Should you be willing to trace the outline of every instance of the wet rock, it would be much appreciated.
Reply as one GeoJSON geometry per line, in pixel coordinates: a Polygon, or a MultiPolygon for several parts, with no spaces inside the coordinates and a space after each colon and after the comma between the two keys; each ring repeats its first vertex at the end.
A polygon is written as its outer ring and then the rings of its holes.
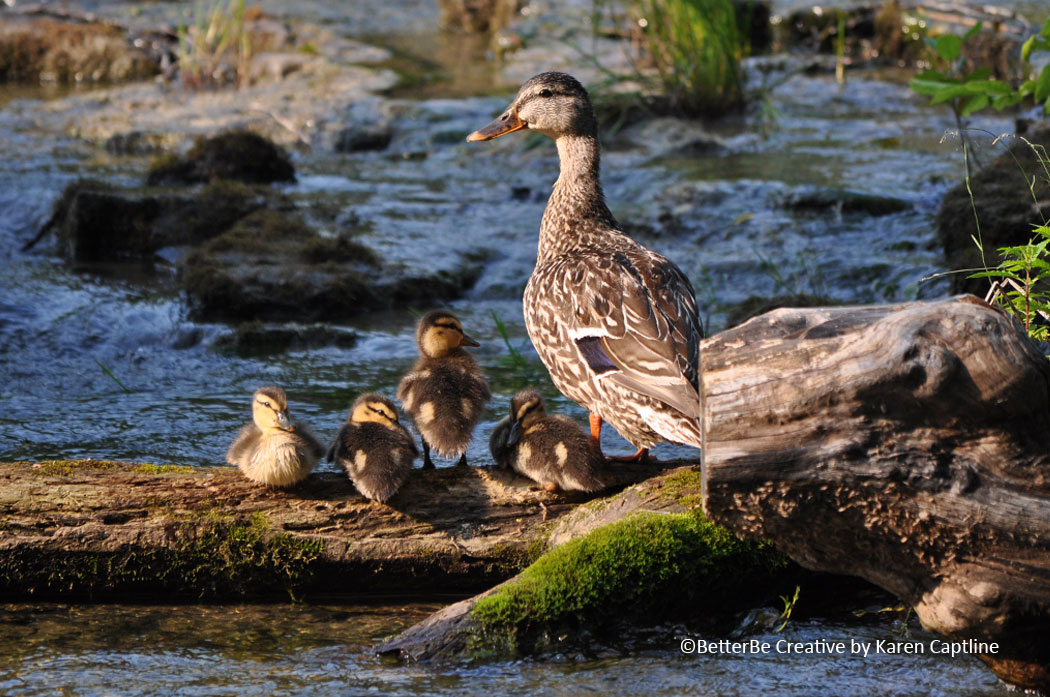
{"type": "Polygon", "coordinates": [[[324,324],[304,325],[287,324],[277,325],[268,325],[261,322],[248,322],[237,326],[233,332],[221,336],[213,343],[213,348],[219,352],[243,357],[252,357],[272,355],[285,352],[333,346],[339,348],[351,348],[357,343],[357,336],[352,330],[336,328],[324,324]]]}
{"type": "Polygon", "coordinates": [[[43,82],[73,83],[78,82],[114,82],[144,79],[160,73],[160,55],[136,46],[123,29],[111,24],[94,21],[69,21],[46,17],[32,18],[4,10],[0,15],[0,82],[38,83],[43,82]]]}
{"type": "Polygon", "coordinates": [[[813,295],[804,293],[799,293],[770,297],[751,296],[742,301],[731,306],[727,310],[727,327],[733,327],[755,317],[779,308],[788,307],[824,307],[841,305],[841,303],[824,296],[813,295]]]}
{"type": "Polygon", "coordinates": [[[198,139],[193,147],[185,156],[172,155],[160,158],[151,167],[146,181],[151,185],[190,184],[223,180],[232,180],[250,183],[295,182],[294,168],[284,150],[262,136],[249,131],[231,131],[210,138],[198,139]]]}
{"type": "Polygon", "coordinates": [[[385,150],[389,145],[393,134],[391,128],[385,124],[354,124],[343,129],[336,137],[334,146],[335,152],[347,153],[352,152],[385,150]]]}
{"type": "Polygon", "coordinates": [[[416,276],[385,266],[374,252],[345,233],[332,237],[321,236],[295,216],[279,211],[260,210],[239,221],[233,228],[188,254],[183,267],[182,282],[189,299],[192,317],[206,321],[343,321],[371,310],[430,305],[460,297],[480,276],[481,265],[467,260],[457,269],[416,276]]]}
{"type": "Polygon", "coordinates": [[[840,214],[859,213],[875,217],[911,210],[914,206],[906,200],[854,191],[820,188],[800,191],[791,194],[782,202],[785,208],[793,210],[813,210],[818,211],[831,210],[840,214]]]}
{"type": "Polygon", "coordinates": [[[68,185],[56,203],[51,217],[39,236],[54,231],[66,255],[75,261],[102,261],[150,258],[162,247],[196,244],[221,233],[242,217],[267,204],[267,199],[250,187],[232,183],[220,183],[206,186],[199,191],[176,194],[156,194],[140,189],[121,189],[95,180],[79,180],[68,185]]]}
{"type": "Polygon", "coordinates": [[[444,27],[462,30],[471,33],[493,33],[507,26],[525,3],[523,0],[438,0],[441,7],[441,23],[444,27]]]}
{"type": "MultiPolygon", "coordinates": [[[[1009,150],[971,177],[972,203],[965,182],[959,183],[944,196],[937,217],[937,236],[944,249],[949,268],[953,270],[983,269],[985,263],[993,268],[1002,261],[997,249],[1006,246],[1025,245],[1032,237],[1032,227],[1050,219],[1050,182],[1045,175],[1044,164],[1031,145],[1020,139],[1014,139],[1009,150]],[[985,252],[983,261],[974,239],[981,239],[985,252]],[[981,224],[979,232],[974,218],[981,224]]],[[[989,279],[968,279],[966,273],[951,274],[952,292],[972,292],[982,298],[989,288],[989,279]]],[[[1030,128],[1025,137],[1035,146],[1050,149],[1050,121],[1030,128]]]]}
{"type": "Polygon", "coordinates": [[[104,141],[103,146],[106,151],[116,156],[131,156],[154,155],[164,152],[166,144],[166,138],[162,134],[150,133],[139,131],[132,131],[125,133],[115,134],[104,141]]]}

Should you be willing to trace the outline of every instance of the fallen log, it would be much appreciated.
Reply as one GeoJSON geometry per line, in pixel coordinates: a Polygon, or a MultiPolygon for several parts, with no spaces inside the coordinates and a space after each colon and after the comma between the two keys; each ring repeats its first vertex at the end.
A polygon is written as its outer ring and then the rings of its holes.
{"type": "Polygon", "coordinates": [[[711,338],[702,345],[702,409],[704,508],[711,519],[739,534],[769,538],[805,568],[866,578],[912,605],[925,628],[964,642],[1003,679],[1021,687],[1050,690],[1050,524],[1050,364],[1012,318],[968,295],[944,301],[879,307],[776,310],[711,338]]]}
{"type": "MultiPolygon", "coordinates": [[[[124,598],[136,593],[191,598],[259,598],[287,593],[334,594],[368,592],[467,593],[491,586],[521,569],[545,547],[550,524],[593,496],[552,494],[513,474],[490,466],[417,470],[388,505],[372,503],[356,492],[344,474],[316,472],[298,488],[281,492],[252,484],[231,467],[197,468],[86,460],[0,464],[0,594],[7,598],[95,599],[124,598]]],[[[616,484],[608,493],[677,464],[671,463],[617,466],[610,474],[616,484]]]]}

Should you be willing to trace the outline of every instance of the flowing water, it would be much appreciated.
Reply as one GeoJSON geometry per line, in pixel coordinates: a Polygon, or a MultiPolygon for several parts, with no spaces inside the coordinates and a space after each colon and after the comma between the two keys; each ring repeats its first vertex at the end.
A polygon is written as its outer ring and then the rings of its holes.
{"type": "MultiPolygon", "coordinates": [[[[250,417],[249,396],[257,386],[275,382],[287,388],[293,412],[323,437],[335,432],[355,395],[372,388],[390,394],[415,357],[414,314],[406,311],[371,314],[351,324],[359,340],[353,348],[319,348],[246,358],[222,354],[213,346],[229,327],[190,321],[170,263],[72,266],[45,244],[29,252],[18,251],[47,217],[64,185],[83,174],[127,185],[140,180],[147,161],[110,155],[89,143],[35,128],[35,117],[57,93],[0,87],[0,403],[0,460],[87,457],[218,465],[235,431],[250,417]]],[[[602,175],[611,208],[641,242],[671,257],[693,281],[709,327],[725,327],[728,306],[755,297],[807,292],[844,303],[888,302],[944,296],[943,259],[934,241],[933,218],[940,196],[964,171],[958,139],[942,137],[951,124],[945,111],[924,107],[898,76],[857,72],[842,89],[828,76],[796,76],[772,94],[776,123],[765,137],[754,113],[710,124],[663,119],[630,126],[607,139],[602,175]],[[900,210],[875,217],[840,203],[843,194],[894,198],[900,210]]],[[[431,605],[180,607],[27,605],[0,608],[0,695],[477,694],[494,688],[508,694],[731,694],[774,691],[785,694],[1000,694],[1003,689],[974,658],[921,655],[748,657],[682,655],[675,629],[647,641],[549,660],[438,668],[396,665],[373,658],[361,650],[438,606],[431,605]]],[[[583,419],[583,411],[554,393],[526,338],[519,299],[535,258],[536,231],[558,163],[553,146],[542,138],[508,137],[492,143],[466,145],[462,137],[501,111],[514,89],[508,79],[431,30],[436,11],[427,3],[369,2],[368,21],[338,28],[349,36],[382,36],[404,58],[404,47],[441,46],[467,76],[424,91],[422,99],[393,101],[394,140],[387,152],[340,155],[318,151],[295,156],[299,181],[283,189],[308,215],[315,204],[370,224],[363,241],[406,268],[441,268],[468,253],[486,259],[480,281],[453,308],[482,345],[477,355],[493,382],[494,399],[467,456],[485,462],[488,430],[503,415],[511,393],[526,385],[545,385],[556,409],[583,419]],[[511,347],[525,356],[525,366],[515,363],[493,317],[505,322],[511,347]]],[[[895,636],[888,622],[813,621],[786,630],[792,641],[866,641],[895,636]]],[[[342,4],[315,0],[297,8],[304,16],[338,26],[342,4]]],[[[1013,129],[1008,118],[976,118],[974,126],[996,135],[1013,129]]],[[[689,455],[690,450],[663,445],[658,456],[689,455]]],[[[607,431],[611,450],[630,450],[607,431]]]]}

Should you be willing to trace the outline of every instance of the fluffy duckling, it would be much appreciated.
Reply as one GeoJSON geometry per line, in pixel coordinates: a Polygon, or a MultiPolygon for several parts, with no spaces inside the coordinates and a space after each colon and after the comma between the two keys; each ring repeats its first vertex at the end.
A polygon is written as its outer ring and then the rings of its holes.
{"type": "Polygon", "coordinates": [[[278,386],[265,386],[254,392],[252,407],[254,423],[243,426],[228,450],[226,458],[229,464],[236,465],[247,478],[255,482],[275,487],[288,487],[298,483],[307,477],[324,452],[323,448],[309,431],[303,427],[294,425],[289,416],[285,392],[278,386]]]}
{"type": "Polygon", "coordinates": [[[399,423],[395,405],[390,399],[376,393],[368,393],[359,397],[352,406],[347,423],[341,428],[327,454],[327,459],[342,466],[359,492],[371,500],[384,502],[396,493],[407,477],[418,454],[413,438],[405,427],[399,423]]]}
{"type": "Polygon", "coordinates": [[[599,476],[605,462],[601,452],[575,422],[563,415],[547,415],[542,397],[535,390],[523,390],[515,394],[511,402],[510,413],[495,428],[490,439],[490,450],[497,464],[510,468],[553,491],[557,489],[591,492],[605,488],[599,476]]]}
{"type": "Polygon", "coordinates": [[[464,334],[460,321],[450,312],[437,310],[428,313],[419,322],[416,335],[421,357],[411,370],[402,379],[397,390],[397,397],[410,415],[417,430],[421,435],[425,468],[435,467],[429,455],[431,448],[441,457],[460,457],[458,465],[466,465],[466,450],[485,404],[491,396],[487,382],[474,358],[462,347],[478,347],[478,342],[464,334]]]}

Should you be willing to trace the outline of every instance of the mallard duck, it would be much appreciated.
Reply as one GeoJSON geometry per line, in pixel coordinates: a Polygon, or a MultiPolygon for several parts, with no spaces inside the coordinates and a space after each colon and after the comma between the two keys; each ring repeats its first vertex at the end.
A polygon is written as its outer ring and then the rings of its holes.
{"type": "Polygon", "coordinates": [[[467,465],[466,450],[471,440],[474,428],[481,417],[484,406],[491,396],[487,382],[474,358],[462,347],[478,347],[478,342],[464,334],[460,321],[450,312],[436,309],[423,316],[418,324],[417,335],[420,357],[416,364],[401,380],[397,390],[397,396],[421,436],[425,469],[434,467],[430,454],[431,447],[440,457],[460,457],[458,465],[467,465]]]}
{"type": "Polygon", "coordinates": [[[267,386],[259,389],[253,394],[252,410],[254,423],[243,426],[227,452],[226,459],[229,464],[237,466],[246,477],[255,482],[275,487],[290,487],[306,478],[324,452],[323,447],[305,427],[293,424],[288,411],[286,394],[279,386],[267,386]]]}
{"type": "Polygon", "coordinates": [[[511,399],[510,414],[497,425],[490,438],[490,450],[494,459],[498,464],[512,469],[552,491],[558,489],[591,492],[605,488],[600,476],[604,463],[602,455],[575,421],[561,415],[547,415],[542,397],[535,390],[521,390],[511,399]]]}
{"type": "Polygon", "coordinates": [[[397,409],[392,401],[376,393],[368,393],[359,397],[352,406],[347,422],[339,431],[327,454],[327,459],[342,466],[358,491],[371,500],[384,502],[396,493],[407,477],[418,454],[413,438],[404,426],[398,422],[397,409]]]}
{"type": "Polygon", "coordinates": [[[649,447],[663,440],[700,447],[699,351],[702,329],[692,286],[676,265],[624,235],[607,206],[599,178],[599,147],[596,118],[587,92],[577,80],[565,73],[547,72],[526,80],[506,111],[497,120],[468,136],[468,142],[488,140],[528,128],[554,138],[560,158],[560,172],[541,222],[536,266],[524,292],[523,307],[528,334],[559,391],[590,411],[591,439],[599,445],[602,421],[610,423],[639,450],[632,458],[645,459],[649,447]]]}

